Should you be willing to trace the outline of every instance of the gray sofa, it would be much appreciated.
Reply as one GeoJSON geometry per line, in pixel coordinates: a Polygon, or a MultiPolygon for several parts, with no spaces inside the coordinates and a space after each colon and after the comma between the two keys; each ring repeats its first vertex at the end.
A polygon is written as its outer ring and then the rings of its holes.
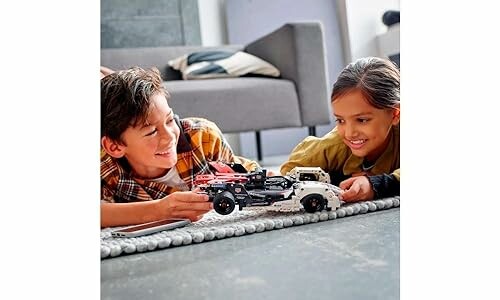
{"type": "Polygon", "coordinates": [[[171,94],[170,105],[180,117],[199,116],[216,122],[224,133],[256,131],[258,160],[261,160],[260,130],[293,127],[309,127],[309,135],[315,135],[315,126],[330,123],[330,115],[325,50],[322,26],[317,22],[302,22],[300,23],[287,23],[273,32],[247,45],[227,45],[218,47],[184,46],[148,48],[116,48],[101,49],[101,65],[115,69],[123,69],[134,66],[148,67],[155,66],[160,70],[166,88],[171,94]],[[242,50],[268,61],[281,71],[281,78],[243,77],[235,78],[192,80],[182,80],[181,73],[169,67],[167,63],[169,60],[190,52],[204,50],[242,50]]]}

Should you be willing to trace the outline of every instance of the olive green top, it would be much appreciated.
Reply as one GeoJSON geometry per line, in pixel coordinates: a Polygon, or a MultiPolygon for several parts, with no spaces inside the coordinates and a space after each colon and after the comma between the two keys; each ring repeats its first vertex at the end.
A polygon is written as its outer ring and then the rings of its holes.
{"type": "MultiPolygon", "coordinates": [[[[353,155],[350,149],[339,135],[336,128],[322,137],[318,137],[310,136],[306,138],[294,148],[287,161],[282,165],[280,170],[281,174],[285,174],[295,167],[319,167],[330,174],[332,183],[337,185],[341,181],[352,176],[354,173],[363,173],[363,158],[353,155]]],[[[373,167],[370,171],[370,175],[390,174],[394,175],[399,182],[400,180],[400,143],[399,126],[393,126],[389,134],[389,142],[386,149],[376,161],[373,167]]]]}

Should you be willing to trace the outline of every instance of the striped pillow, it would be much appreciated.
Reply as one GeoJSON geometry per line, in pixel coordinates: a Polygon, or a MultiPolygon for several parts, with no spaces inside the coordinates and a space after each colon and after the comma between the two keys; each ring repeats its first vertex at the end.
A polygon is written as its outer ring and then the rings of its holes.
{"type": "Polygon", "coordinates": [[[260,76],[279,77],[280,71],[273,65],[255,56],[242,51],[233,52],[225,51],[200,51],[187,54],[181,56],[168,62],[170,67],[181,72],[184,80],[194,79],[221,78],[228,77],[251,76],[260,76]]]}

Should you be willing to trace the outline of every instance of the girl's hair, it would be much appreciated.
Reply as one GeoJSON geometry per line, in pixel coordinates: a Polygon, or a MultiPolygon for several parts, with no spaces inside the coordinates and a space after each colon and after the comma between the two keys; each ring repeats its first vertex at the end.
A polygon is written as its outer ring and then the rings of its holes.
{"type": "Polygon", "coordinates": [[[121,136],[124,131],[130,126],[134,127],[146,120],[148,116],[150,107],[150,99],[154,94],[159,93],[163,94],[168,101],[169,94],[162,85],[162,81],[160,73],[157,68],[145,69],[138,67],[134,67],[129,69],[116,72],[108,75],[101,79],[101,137],[106,136],[115,141],[123,143],[121,136]]]}
{"type": "Polygon", "coordinates": [[[332,102],[339,97],[346,93],[356,89],[360,90],[370,104],[379,109],[388,109],[397,107],[400,100],[400,73],[398,68],[393,63],[388,60],[374,57],[368,57],[359,59],[349,64],[343,69],[333,87],[331,98],[332,102]]]}

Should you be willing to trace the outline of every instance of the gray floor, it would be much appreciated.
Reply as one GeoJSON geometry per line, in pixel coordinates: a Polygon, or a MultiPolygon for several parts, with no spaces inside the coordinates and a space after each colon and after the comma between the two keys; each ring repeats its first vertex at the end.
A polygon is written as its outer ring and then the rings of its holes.
{"type": "Polygon", "coordinates": [[[350,217],[226,239],[103,260],[101,264],[101,299],[334,299],[399,299],[400,219],[399,208],[350,217]]]}

